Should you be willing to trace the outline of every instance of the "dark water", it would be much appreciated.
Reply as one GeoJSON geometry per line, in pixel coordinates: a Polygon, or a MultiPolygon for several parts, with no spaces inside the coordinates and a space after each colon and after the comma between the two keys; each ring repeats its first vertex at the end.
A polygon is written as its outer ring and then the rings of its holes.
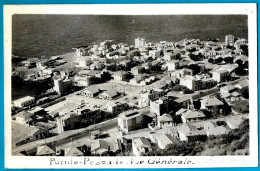
{"type": "Polygon", "coordinates": [[[13,32],[13,54],[15,55],[29,57],[36,57],[58,55],[72,51],[72,47],[97,43],[107,39],[111,39],[119,43],[121,42],[133,44],[136,37],[144,37],[149,41],[157,42],[161,40],[176,41],[186,38],[197,38],[201,39],[216,38],[223,40],[225,35],[232,34],[237,37],[247,38],[248,34],[247,25],[247,15],[233,15],[223,16],[217,15],[213,16],[204,16],[200,15],[196,16],[187,15],[169,16],[103,16],[90,15],[86,16],[80,15],[13,15],[13,32]]]}
{"type": "MultiPolygon", "coordinates": [[[[247,16],[237,15],[221,16],[217,15],[213,16],[180,16],[182,15],[174,16],[101,16],[89,15],[87,16],[79,15],[14,15],[13,17],[12,32],[13,36],[12,38],[13,54],[18,56],[31,57],[36,57],[58,55],[72,51],[72,47],[92,44],[100,42],[107,39],[111,39],[118,43],[122,42],[125,43],[134,44],[134,39],[137,37],[144,37],[149,41],[157,42],[161,40],[174,41],[178,41],[185,38],[198,38],[204,40],[210,38],[218,38],[223,41],[226,34],[232,34],[237,37],[247,38],[248,34],[247,25],[247,16]]],[[[12,96],[13,100],[27,95],[38,95],[45,91],[49,86],[28,85],[18,81],[12,83],[12,96]]]]}

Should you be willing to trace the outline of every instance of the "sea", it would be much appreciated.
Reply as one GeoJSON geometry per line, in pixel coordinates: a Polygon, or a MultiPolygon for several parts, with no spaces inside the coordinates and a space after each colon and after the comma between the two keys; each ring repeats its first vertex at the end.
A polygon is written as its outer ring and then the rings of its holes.
{"type": "MultiPolygon", "coordinates": [[[[217,38],[224,42],[224,36],[230,34],[240,38],[248,38],[248,19],[247,15],[144,15],[146,16],[138,15],[29,15],[17,14],[12,16],[12,54],[18,56],[31,58],[32,57],[40,58],[44,56],[47,57],[64,54],[73,51],[72,48],[74,47],[97,44],[105,40],[114,40],[115,43],[123,43],[134,44],[134,39],[138,37],[143,37],[150,42],[158,42],[163,40],[168,41],[178,41],[187,38],[194,38],[204,40],[211,38],[217,38]]],[[[41,92],[37,91],[33,92],[26,86],[19,84],[12,85],[12,95],[13,99],[19,98],[27,94],[33,95],[41,92]]]]}

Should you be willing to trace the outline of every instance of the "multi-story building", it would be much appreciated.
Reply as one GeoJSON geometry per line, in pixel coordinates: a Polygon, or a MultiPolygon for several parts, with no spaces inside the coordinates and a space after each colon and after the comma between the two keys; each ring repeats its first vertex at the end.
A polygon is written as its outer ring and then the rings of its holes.
{"type": "Polygon", "coordinates": [[[228,45],[233,46],[234,44],[234,39],[235,39],[233,35],[226,35],[225,38],[225,44],[228,45]]]}
{"type": "Polygon", "coordinates": [[[150,101],[150,113],[155,114],[158,116],[160,116],[168,112],[169,106],[169,100],[167,98],[163,97],[159,98],[158,100],[154,101],[150,101]]]}
{"type": "Polygon", "coordinates": [[[145,38],[144,38],[139,37],[135,39],[135,47],[137,48],[141,48],[145,46],[146,42],[145,43],[145,38]]]}
{"type": "Polygon", "coordinates": [[[54,79],[54,88],[53,86],[54,91],[55,91],[59,94],[66,94],[71,91],[72,86],[73,84],[72,80],[67,78],[63,79],[64,78],[57,78],[59,79],[54,79]]]}

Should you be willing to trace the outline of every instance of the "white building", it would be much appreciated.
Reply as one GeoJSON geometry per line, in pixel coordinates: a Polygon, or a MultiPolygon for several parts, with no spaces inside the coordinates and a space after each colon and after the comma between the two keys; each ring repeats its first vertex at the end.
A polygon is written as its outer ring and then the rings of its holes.
{"type": "Polygon", "coordinates": [[[139,37],[135,39],[135,47],[137,48],[141,48],[145,46],[146,42],[145,43],[145,38],[144,38],[139,37]]]}
{"type": "Polygon", "coordinates": [[[31,105],[35,102],[35,98],[30,96],[26,96],[26,97],[21,98],[14,101],[14,105],[17,107],[23,108],[24,107],[31,105]]]}
{"type": "Polygon", "coordinates": [[[132,140],[132,144],[133,154],[136,156],[140,156],[145,153],[152,150],[150,142],[145,138],[143,137],[139,137],[141,138],[135,138],[132,140]]]}

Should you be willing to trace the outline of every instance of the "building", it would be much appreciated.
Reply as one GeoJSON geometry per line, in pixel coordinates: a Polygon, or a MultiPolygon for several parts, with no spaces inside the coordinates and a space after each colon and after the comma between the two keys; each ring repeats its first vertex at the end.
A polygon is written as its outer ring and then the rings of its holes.
{"type": "Polygon", "coordinates": [[[169,102],[167,98],[163,97],[159,98],[158,100],[154,101],[150,101],[150,113],[155,114],[159,117],[160,116],[168,112],[169,102]]]}
{"type": "Polygon", "coordinates": [[[104,68],[104,64],[99,61],[95,61],[90,65],[90,69],[93,70],[102,70],[104,68]]]}
{"type": "Polygon", "coordinates": [[[37,148],[36,156],[55,156],[56,152],[55,154],[55,151],[48,146],[46,145],[41,146],[37,147],[37,148]]]}
{"type": "Polygon", "coordinates": [[[160,51],[156,50],[150,50],[149,52],[149,56],[153,57],[151,58],[156,58],[160,56],[160,51]]]}
{"type": "Polygon", "coordinates": [[[216,123],[216,122],[211,121],[207,121],[205,122],[204,123],[204,129],[207,130],[214,128],[218,126],[216,123]]]}
{"type": "Polygon", "coordinates": [[[135,138],[132,140],[132,144],[133,154],[136,156],[140,156],[145,153],[152,150],[150,142],[145,138],[143,137],[139,137],[141,138],[135,138]]]}
{"type": "Polygon", "coordinates": [[[145,46],[146,42],[145,43],[145,38],[144,38],[139,37],[135,39],[135,47],[138,48],[143,48],[145,46]]]}
{"type": "Polygon", "coordinates": [[[84,95],[88,97],[92,97],[92,98],[96,96],[101,92],[99,88],[100,87],[94,86],[89,87],[87,88],[82,91],[81,90],[81,95],[84,95]]]}
{"type": "Polygon", "coordinates": [[[108,90],[107,90],[103,92],[100,94],[99,93],[99,98],[106,100],[111,100],[118,96],[120,94],[114,89],[110,89],[108,90]]]}
{"type": "Polygon", "coordinates": [[[133,67],[131,70],[131,73],[134,75],[138,75],[143,73],[144,69],[144,68],[140,66],[135,66],[137,67],[133,67]]]}
{"type": "Polygon", "coordinates": [[[85,46],[82,46],[73,48],[75,51],[77,57],[88,56],[88,49],[89,51],[91,47],[85,46]]]}
{"type": "Polygon", "coordinates": [[[187,75],[192,76],[193,75],[193,71],[190,69],[182,68],[184,69],[176,70],[174,71],[169,73],[170,78],[171,77],[175,77],[179,79],[185,77],[187,75]]]}
{"type": "Polygon", "coordinates": [[[161,149],[165,149],[168,145],[172,144],[177,141],[176,140],[172,135],[166,134],[160,134],[157,138],[158,147],[161,149]]]}
{"type": "Polygon", "coordinates": [[[164,60],[167,61],[175,60],[176,58],[174,54],[170,52],[165,52],[164,55],[164,60]]]}
{"type": "Polygon", "coordinates": [[[194,121],[198,121],[206,119],[206,116],[202,113],[204,112],[192,110],[187,110],[186,112],[182,113],[182,114],[181,118],[183,123],[194,122],[194,121]]]}
{"type": "Polygon", "coordinates": [[[127,109],[128,108],[128,104],[124,102],[119,102],[109,101],[106,106],[108,108],[106,108],[108,112],[113,113],[121,112],[127,109]]]}
{"type": "Polygon", "coordinates": [[[145,92],[140,93],[140,98],[138,102],[138,106],[141,108],[146,107],[150,105],[150,101],[154,101],[159,99],[159,98],[164,96],[164,91],[160,89],[152,89],[154,90],[150,90],[145,92]]]}
{"type": "Polygon", "coordinates": [[[226,70],[220,70],[212,72],[212,79],[218,82],[219,84],[219,82],[223,82],[226,81],[228,76],[229,76],[229,72],[226,70]]]}
{"type": "Polygon", "coordinates": [[[178,69],[179,69],[180,64],[178,60],[172,60],[174,61],[169,61],[166,63],[168,68],[168,71],[174,71],[178,69]]]}
{"type": "Polygon", "coordinates": [[[90,85],[91,81],[92,79],[93,81],[94,76],[82,75],[78,76],[75,76],[74,79],[74,84],[77,86],[86,86],[90,85]]]}
{"type": "Polygon", "coordinates": [[[28,112],[32,114],[34,116],[38,115],[42,115],[46,114],[45,110],[41,107],[37,106],[33,108],[28,110],[28,112]]]}
{"type": "Polygon", "coordinates": [[[71,91],[73,84],[72,80],[65,78],[66,79],[60,78],[58,79],[54,79],[54,88],[53,86],[54,91],[61,95],[62,94],[68,94],[70,91],[71,93],[71,91]]]}
{"type": "Polygon", "coordinates": [[[244,121],[242,117],[238,116],[236,117],[227,118],[226,120],[225,120],[227,124],[230,129],[235,129],[239,128],[240,124],[244,121]]]}
{"type": "Polygon", "coordinates": [[[224,103],[216,98],[215,96],[208,96],[204,98],[200,101],[201,103],[201,109],[211,109],[215,106],[219,108],[218,109],[224,105],[224,103]]]}
{"type": "Polygon", "coordinates": [[[235,86],[236,87],[239,89],[248,88],[249,87],[249,83],[248,79],[244,79],[244,80],[238,82],[235,86]]]}
{"type": "Polygon", "coordinates": [[[223,126],[216,126],[218,127],[211,128],[207,130],[207,136],[211,136],[212,135],[216,136],[226,134],[228,134],[230,131],[231,130],[223,126]]]}
{"type": "Polygon", "coordinates": [[[91,146],[91,153],[94,154],[98,154],[100,155],[105,152],[111,151],[116,153],[120,151],[122,151],[122,144],[120,140],[119,139],[115,139],[113,142],[109,142],[102,140],[98,140],[92,143],[91,146]]]}
{"type": "Polygon", "coordinates": [[[70,148],[66,148],[64,154],[66,156],[84,156],[84,153],[81,151],[76,147],[68,147],[70,148]]]}
{"type": "Polygon", "coordinates": [[[120,71],[116,72],[113,74],[115,82],[116,81],[125,81],[127,73],[124,71],[120,71]]]}
{"type": "Polygon", "coordinates": [[[24,125],[29,125],[30,121],[32,121],[32,118],[30,118],[34,115],[32,114],[31,113],[22,111],[22,112],[19,113],[15,115],[15,120],[16,122],[21,124],[24,125]]]}
{"type": "Polygon", "coordinates": [[[173,119],[171,116],[172,115],[167,114],[163,114],[163,115],[158,117],[158,119],[157,124],[159,128],[163,128],[172,127],[174,126],[173,119]]]}
{"type": "Polygon", "coordinates": [[[215,85],[215,81],[211,78],[198,75],[194,76],[192,76],[186,75],[186,76],[180,79],[180,85],[182,85],[193,91],[195,91],[199,90],[206,89],[213,87],[215,85]]]}
{"type": "Polygon", "coordinates": [[[36,140],[45,138],[49,137],[49,130],[41,128],[33,127],[35,128],[33,128],[28,132],[28,136],[30,140],[36,140]]]}
{"type": "Polygon", "coordinates": [[[188,123],[182,125],[181,126],[178,130],[179,139],[182,141],[186,141],[201,140],[205,140],[207,138],[207,134],[206,130],[199,130],[194,126],[188,123]]]}
{"type": "Polygon", "coordinates": [[[14,102],[14,106],[22,108],[28,106],[33,105],[35,102],[35,98],[30,96],[27,96],[16,100],[14,100],[13,104],[14,102]]]}
{"type": "Polygon", "coordinates": [[[228,45],[233,46],[234,45],[234,41],[235,39],[233,35],[226,35],[225,38],[225,45],[228,45]]]}
{"type": "Polygon", "coordinates": [[[236,89],[236,87],[230,84],[226,86],[220,88],[220,93],[222,94],[233,93],[236,89]]]}
{"type": "Polygon", "coordinates": [[[139,128],[143,126],[143,114],[139,111],[133,110],[129,110],[131,111],[127,111],[120,114],[118,118],[118,126],[120,130],[124,132],[128,132],[139,128]]]}

